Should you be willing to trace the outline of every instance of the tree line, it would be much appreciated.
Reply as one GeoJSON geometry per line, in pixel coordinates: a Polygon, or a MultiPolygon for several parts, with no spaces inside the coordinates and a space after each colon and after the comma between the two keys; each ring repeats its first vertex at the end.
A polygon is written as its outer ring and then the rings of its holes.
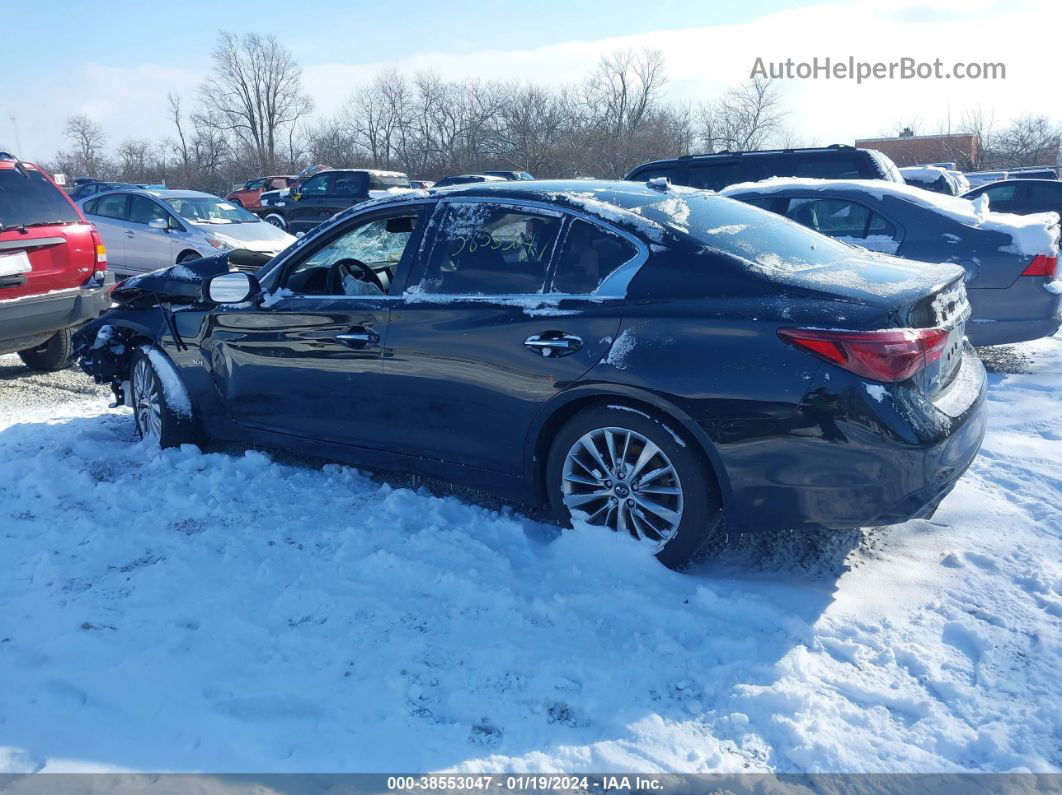
{"type": "MultiPolygon", "coordinates": [[[[429,70],[410,75],[393,69],[380,72],[368,84],[357,87],[334,115],[313,116],[313,99],[303,90],[301,69],[288,49],[273,36],[221,32],[212,53],[212,72],[190,97],[173,94],[166,97],[170,134],[158,139],[125,138],[112,147],[102,127],[85,115],[70,117],[65,128],[66,146],[49,166],[57,173],[139,183],[155,183],[223,194],[235,183],[260,175],[294,173],[308,164],[398,170],[422,179],[499,169],[528,171],[538,177],[620,177],[640,161],[701,152],[815,144],[796,139],[778,84],[757,79],[732,88],[711,101],[680,103],[665,97],[666,63],[660,50],[622,50],[605,55],[583,79],[561,86],[519,81],[446,80],[429,70]]],[[[982,134],[984,155],[977,167],[1011,167],[1037,164],[1052,140],[1057,150],[1060,128],[1045,117],[1024,117],[996,131],[980,112],[965,114],[954,131],[982,134]]]]}

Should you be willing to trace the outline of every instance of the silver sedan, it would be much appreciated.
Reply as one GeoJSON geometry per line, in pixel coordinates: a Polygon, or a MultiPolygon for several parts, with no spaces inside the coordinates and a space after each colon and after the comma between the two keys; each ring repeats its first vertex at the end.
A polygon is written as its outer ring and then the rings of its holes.
{"type": "Polygon", "coordinates": [[[87,217],[97,228],[107,248],[109,265],[117,274],[136,274],[240,248],[274,256],[297,239],[231,202],[207,193],[181,190],[117,190],[92,196],[78,203],[87,217]]]}

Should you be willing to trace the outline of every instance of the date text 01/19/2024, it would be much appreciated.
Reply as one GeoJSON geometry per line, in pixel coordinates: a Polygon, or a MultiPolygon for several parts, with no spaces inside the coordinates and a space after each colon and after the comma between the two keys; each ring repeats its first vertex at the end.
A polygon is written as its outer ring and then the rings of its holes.
{"type": "Polygon", "coordinates": [[[663,784],[659,779],[637,776],[616,775],[596,776],[574,775],[537,775],[533,774],[504,776],[468,774],[435,774],[418,776],[388,776],[386,789],[393,792],[421,792],[425,791],[484,792],[492,790],[511,791],[561,791],[586,792],[594,790],[603,792],[616,791],[626,792],[637,791],[653,791],[662,789],[663,784]]]}

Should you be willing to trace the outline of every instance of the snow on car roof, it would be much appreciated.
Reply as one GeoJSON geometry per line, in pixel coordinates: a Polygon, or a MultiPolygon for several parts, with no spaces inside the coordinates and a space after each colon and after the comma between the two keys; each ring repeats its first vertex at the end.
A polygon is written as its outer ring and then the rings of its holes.
{"type": "Polygon", "coordinates": [[[733,198],[743,194],[767,194],[793,190],[814,192],[821,191],[868,195],[880,200],[887,196],[939,213],[960,224],[973,228],[999,232],[1010,236],[1013,243],[1005,248],[1027,256],[1042,254],[1057,255],[1059,242],[1059,214],[1052,212],[1021,215],[993,212],[989,208],[989,196],[982,195],[973,200],[927,191],[918,187],[881,180],[833,180],[787,177],[775,177],[756,182],[737,183],[720,190],[721,195],[733,198]]]}

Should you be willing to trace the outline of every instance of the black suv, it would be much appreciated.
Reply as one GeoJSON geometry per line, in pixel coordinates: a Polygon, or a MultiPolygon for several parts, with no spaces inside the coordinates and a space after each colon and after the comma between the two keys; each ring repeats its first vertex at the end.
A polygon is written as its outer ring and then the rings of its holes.
{"type": "Polygon", "coordinates": [[[802,148],[688,155],[674,159],[652,161],[638,166],[628,173],[624,179],[642,182],[655,177],[666,177],[674,184],[714,190],[742,182],[753,182],[772,177],[796,177],[830,179],[880,179],[901,183],[905,182],[892,160],[879,151],[836,144],[822,148],[802,148]]]}
{"type": "Polygon", "coordinates": [[[279,192],[277,198],[262,196],[259,214],[265,220],[293,234],[309,231],[338,212],[372,198],[380,198],[393,191],[411,188],[408,176],[404,173],[366,169],[337,169],[319,172],[302,183],[296,192],[279,192]]]}

